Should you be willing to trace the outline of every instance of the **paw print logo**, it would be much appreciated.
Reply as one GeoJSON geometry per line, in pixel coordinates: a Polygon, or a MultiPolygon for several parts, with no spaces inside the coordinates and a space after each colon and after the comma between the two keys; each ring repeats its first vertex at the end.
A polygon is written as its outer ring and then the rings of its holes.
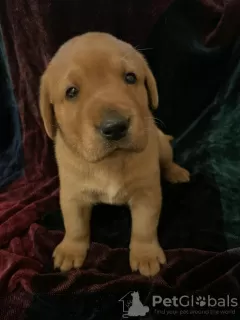
{"type": "Polygon", "coordinates": [[[205,306],[206,305],[206,301],[205,297],[199,296],[197,296],[196,299],[196,305],[200,306],[201,307],[205,306]]]}

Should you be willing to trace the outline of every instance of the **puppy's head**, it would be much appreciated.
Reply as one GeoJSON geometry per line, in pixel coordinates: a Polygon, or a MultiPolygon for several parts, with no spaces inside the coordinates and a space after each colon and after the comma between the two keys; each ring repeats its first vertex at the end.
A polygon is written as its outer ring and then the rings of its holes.
{"type": "Polygon", "coordinates": [[[130,45],[108,34],[92,32],[76,37],[67,42],[61,47],[53,58],[42,77],[40,89],[40,109],[47,134],[50,138],[54,139],[57,129],[67,145],[77,154],[81,154],[89,162],[99,161],[117,150],[123,150],[131,152],[140,152],[144,150],[147,144],[152,120],[150,108],[158,108],[158,95],[155,80],[143,56],[130,45]]]}

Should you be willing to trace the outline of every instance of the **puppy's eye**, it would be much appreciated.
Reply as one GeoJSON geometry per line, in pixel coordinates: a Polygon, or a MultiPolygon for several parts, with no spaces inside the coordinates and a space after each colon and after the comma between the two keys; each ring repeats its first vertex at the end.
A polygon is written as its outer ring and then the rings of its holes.
{"type": "Polygon", "coordinates": [[[129,72],[131,73],[126,73],[125,76],[125,82],[128,84],[135,84],[137,81],[137,77],[135,73],[129,72]]]}
{"type": "Polygon", "coordinates": [[[69,87],[66,91],[66,97],[67,99],[71,99],[75,98],[78,94],[79,93],[79,89],[75,87],[69,87]]]}

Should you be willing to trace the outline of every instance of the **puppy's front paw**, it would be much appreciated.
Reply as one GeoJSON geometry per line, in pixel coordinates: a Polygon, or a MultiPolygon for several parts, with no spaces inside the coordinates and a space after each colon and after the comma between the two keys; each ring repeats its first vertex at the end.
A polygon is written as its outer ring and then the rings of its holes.
{"type": "Polygon", "coordinates": [[[164,178],[171,183],[185,183],[190,181],[190,172],[185,169],[174,163],[172,163],[169,167],[164,170],[164,178]]]}
{"type": "Polygon", "coordinates": [[[160,270],[160,264],[165,264],[166,262],[166,257],[163,250],[158,243],[145,244],[143,243],[137,242],[133,242],[130,247],[130,264],[132,271],[139,271],[141,275],[146,276],[153,276],[157,274],[160,270]]]}
{"type": "Polygon", "coordinates": [[[82,265],[86,257],[89,244],[88,242],[81,242],[64,239],[63,240],[56,248],[53,253],[54,263],[54,268],[58,268],[62,271],[68,271],[71,269],[76,268],[80,268],[82,265]]]}

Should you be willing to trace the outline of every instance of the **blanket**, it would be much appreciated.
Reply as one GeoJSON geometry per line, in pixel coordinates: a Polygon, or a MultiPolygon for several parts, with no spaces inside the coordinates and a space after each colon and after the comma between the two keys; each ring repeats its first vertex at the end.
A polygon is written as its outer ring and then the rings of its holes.
{"type": "Polygon", "coordinates": [[[239,171],[240,111],[239,96],[240,44],[239,40],[240,30],[239,20],[240,8],[238,0],[225,1],[221,0],[131,1],[113,2],[105,0],[94,2],[46,0],[14,0],[0,2],[0,17],[13,83],[14,93],[18,102],[22,125],[25,168],[25,176],[13,182],[0,194],[0,280],[0,319],[118,319],[134,317],[143,319],[208,317],[218,319],[230,319],[238,315],[239,299],[240,260],[239,171]],[[171,185],[163,181],[163,209],[159,225],[159,238],[166,253],[168,262],[162,269],[160,274],[150,279],[131,272],[128,261],[129,255],[128,248],[131,224],[128,208],[103,205],[94,207],[91,224],[92,244],[83,268],[65,274],[53,269],[51,254],[54,248],[62,240],[64,229],[59,204],[57,172],[52,143],[47,139],[38,111],[38,92],[39,78],[47,63],[57,47],[70,37],[89,30],[107,31],[133,44],[146,56],[157,80],[161,105],[155,116],[157,124],[164,123],[163,130],[174,135],[173,145],[177,161],[192,172],[191,183],[183,185],[171,185]]]}

